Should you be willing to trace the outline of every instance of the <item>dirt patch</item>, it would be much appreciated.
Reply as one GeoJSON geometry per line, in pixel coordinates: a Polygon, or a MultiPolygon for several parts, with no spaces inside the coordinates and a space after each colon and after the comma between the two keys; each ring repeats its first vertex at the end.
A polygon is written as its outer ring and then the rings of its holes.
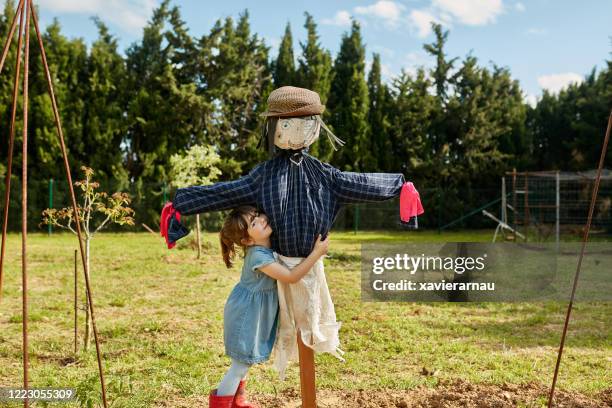
{"type": "MultiPolygon", "coordinates": [[[[319,408],[373,408],[377,407],[392,408],[512,408],[516,407],[535,408],[545,407],[547,402],[548,387],[544,385],[532,384],[502,386],[481,384],[476,385],[461,381],[456,381],[451,383],[444,383],[435,388],[422,387],[407,391],[389,390],[374,391],[370,390],[344,391],[336,391],[322,390],[318,393],[317,400],[319,408]]],[[[553,406],[559,408],[595,408],[612,407],[612,387],[592,398],[578,393],[557,390],[555,394],[555,402],[553,406]]],[[[286,389],[277,396],[263,395],[252,395],[251,399],[260,404],[262,408],[297,408],[301,406],[299,391],[295,389],[286,389]]]]}

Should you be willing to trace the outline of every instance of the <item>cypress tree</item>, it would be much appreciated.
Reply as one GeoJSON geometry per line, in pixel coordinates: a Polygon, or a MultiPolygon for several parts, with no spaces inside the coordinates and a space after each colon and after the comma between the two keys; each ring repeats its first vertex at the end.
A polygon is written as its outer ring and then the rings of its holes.
{"type": "MultiPolygon", "coordinates": [[[[310,89],[318,93],[320,96],[322,104],[326,105],[330,89],[332,76],[332,61],[331,54],[320,46],[316,23],[312,16],[306,12],[306,20],[304,26],[307,31],[307,39],[306,43],[300,42],[302,52],[298,62],[297,77],[296,81],[300,87],[310,89]]],[[[324,161],[330,160],[333,153],[333,149],[327,137],[324,134],[317,142],[310,147],[310,153],[324,161]]],[[[323,114],[322,117],[325,122],[329,122],[330,112],[328,108],[323,114]]]]}
{"type": "Polygon", "coordinates": [[[350,34],[343,34],[340,50],[334,64],[335,73],[328,102],[331,112],[330,122],[336,135],[345,141],[346,145],[334,153],[334,164],[338,167],[353,171],[371,170],[375,167],[369,141],[368,110],[369,103],[367,86],[365,78],[365,47],[362,42],[359,24],[353,20],[350,34]]]}
{"type": "Polygon", "coordinates": [[[291,86],[295,86],[295,76],[296,78],[293,45],[293,40],[290,25],[288,22],[285,29],[285,32],[280,45],[278,56],[274,64],[273,76],[274,84],[276,88],[289,85],[291,86]]]}
{"type": "Polygon", "coordinates": [[[390,124],[389,119],[390,97],[388,87],[382,82],[381,71],[380,55],[374,52],[372,63],[368,77],[368,90],[370,105],[369,104],[368,122],[370,126],[370,136],[371,147],[376,165],[376,169],[381,169],[392,163],[392,148],[389,136],[389,130],[390,124]]]}

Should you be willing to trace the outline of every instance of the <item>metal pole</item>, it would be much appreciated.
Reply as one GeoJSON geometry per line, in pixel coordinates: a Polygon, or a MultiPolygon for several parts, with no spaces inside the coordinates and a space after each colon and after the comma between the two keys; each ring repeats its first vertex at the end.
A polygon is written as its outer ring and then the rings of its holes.
{"type": "MultiPolygon", "coordinates": [[[[53,186],[54,180],[51,178],[49,181],[49,207],[50,209],[53,208],[53,186]]],[[[51,235],[52,233],[52,225],[50,222],[48,225],[48,235],[51,235]]]]}
{"type": "Polygon", "coordinates": [[[501,193],[502,197],[501,212],[501,218],[503,222],[507,224],[507,204],[506,189],[505,176],[502,176],[502,189],[501,193]]]}
{"type": "Polygon", "coordinates": [[[558,170],[556,173],[556,249],[557,253],[559,252],[560,242],[560,173],[558,170]]]}
{"type": "Polygon", "coordinates": [[[78,287],[77,258],[77,251],[75,248],[74,253],[74,353],[76,354],[78,350],[78,344],[77,346],[78,336],[78,287]]]}
{"type": "MultiPolygon", "coordinates": [[[[517,175],[516,168],[513,168],[512,177],[512,183],[513,205],[513,228],[515,232],[517,229],[517,217],[518,209],[517,205],[516,184],[516,177],[517,175]]],[[[514,239],[516,242],[516,234],[512,234],[514,235],[514,239]]]]}
{"type": "Polygon", "coordinates": [[[529,189],[528,182],[529,184],[528,178],[528,174],[526,171],[524,174],[525,181],[524,182],[524,213],[526,232],[528,232],[528,228],[530,224],[530,220],[529,203],[528,199],[529,189]]]}
{"type": "MultiPolygon", "coordinates": [[[[11,186],[12,164],[14,147],[16,115],[19,85],[21,62],[23,23],[24,15],[23,10],[25,1],[21,0],[15,14],[13,24],[17,21],[17,15],[19,15],[19,22],[18,44],[13,92],[12,114],[11,116],[9,146],[7,172],[5,182],[5,196],[3,214],[3,221],[2,240],[0,254],[0,302],[2,298],[3,264],[5,252],[8,218],[8,210],[11,186]]],[[[13,26],[7,40],[7,45],[11,42],[14,29],[13,26]]],[[[0,67],[0,71],[4,63],[4,55],[0,67]]]]}
{"type": "MultiPolygon", "coordinates": [[[[58,109],[50,72],[47,61],[46,54],[35,11],[33,10],[32,14],[44,69],[49,93],[51,99],[55,122],[59,138],[70,194],[78,239],[85,280],[87,297],[91,316],[92,326],[94,334],[100,379],[103,403],[105,408],[108,408],[105,385],[98,334],[95,319],[92,289],[90,284],[81,231],[81,224],[79,221],[79,210],[76,201],[67,153],[58,109]]],[[[28,5],[32,9],[32,0],[28,0],[28,5]]]]}
{"type": "Polygon", "coordinates": [[[597,175],[592,195],[587,222],[584,232],[581,250],[578,261],[570,299],[568,306],[556,363],[554,375],[548,402],[548,408],[552,408],[552,405],[557,378],[565,341],[569,320],[571,313],[579,276],[581,270],[581,266],[584,255],[585,249],[589,234],[600,182],[602,170],[607,150],[612,122],[612,112],[611,110],[609,118],[599,163],[597,175]]]}
{"type": "Polygon", "coordinates": [[[29,72],[29,43],[31,7],[29,0],[26,9],[26,20],[24,28],[25,34],[24,65],[23,92],[23,132],[22,155],[22,247],[22,308],[23,352],[24,388],[26,391],[26,396],[24,400],[24,407],[29,407],[28,388],[29,390],[29,362],[28,339],[28,314],[27,259],[27,184],[28,128],[28,94],[29,72]]]}
{"type": "MultiPolygon", "coordinates": [[[[0,73],[1,73],[10,47],[16,26],[17,18],[19,14],[21,22],[23,21],[20,12],[23,10],[24,0],[20,0],[13,18],[7,39],[4,45],[2,56],[0,60],[0,73]]],[[[20,32],[22,27],[22,22],[20,24],[20,32]]]]}

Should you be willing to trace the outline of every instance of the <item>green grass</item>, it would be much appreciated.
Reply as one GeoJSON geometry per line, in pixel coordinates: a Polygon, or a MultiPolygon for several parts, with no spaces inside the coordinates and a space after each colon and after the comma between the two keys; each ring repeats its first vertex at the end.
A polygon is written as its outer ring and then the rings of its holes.
{"type": "MultiPolygon", "coordinates": [[[[361,242],[398,240],[422,242],[464,241],[489,241],[492,231],[443,233],[420,231],[413,233],[332,233],[331,257],[325,268],[341,329],[341,346],[346,352],[345,364],[328,355],[316,356],[318,387],[329,389],[407,389],[422,384],[434,386],[441,380],[462,379],[476,383],[549,383],[552,378],[560,334],[567,305],[563,303],[487,303],[480,304],[416,303],[361,303],[359,254],[361,242]]],[[[148,233],[100,234],[92,243],[92,280],[96,320],[101,342],[109,399],[113,407],[152,407],[166,400],[205,397],[227,370],[229,359],[223,355],[222,320],[224,302],[239,276],[239,265],[229,271],[223,266],[217,247],[217,234],[205,233],[204,240],[211,243],[200,261],[184,241],[169,252],[161,240],[148,233]]],[[[31,234],[28,239],[30,318],[30,387],[77,387],[82,406],[100,399],[95,348],[73,355],[73,261],[76,237],[66,234],[31,234]]],[[[594,395],[612,384],[611,303],[575,303],[558,384],[560,388],[594,395]]],[[[10,234],[7,248],[3,297],[0,306],[0,386],[20,386],[22,382],[21,341],[21,236],[10,234]]],[[[250,390],[261,393],[273,393],[299,384],[297,365],[290,366],[286,382],[279,381],[269,362],[250,369],[250,390]]],[[[84,314],[80,311],[79,334],[82,334],[84,314]]],[[[78,297],[85,298],[82,288],[78,297]]],[[[61,406],[80,406],[75,403],[61,406]]]]}

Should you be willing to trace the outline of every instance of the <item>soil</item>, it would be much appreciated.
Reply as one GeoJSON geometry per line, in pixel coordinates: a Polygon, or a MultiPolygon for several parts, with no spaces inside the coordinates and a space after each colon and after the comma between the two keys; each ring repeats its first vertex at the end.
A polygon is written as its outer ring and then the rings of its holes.
{"type": "MultiPolygon", "coordinates": [[[[317,405],[321,408],[372,408],[376,407],[393,408],[503,408],[523,407],[528,408],[538,408],[547,406],[548,386],[535,384],[511,385],[500,385],[473,384],[463,381],[457,381],[450,383],[443,383],[435,388],[428,388],[424,387],[406,391],[388,390],[374,391],[370,390],[342,391],[320,390],[317,396],[317,405]]],[[[579,393],[556,390],[553,406],[557,408],[599,408],[612,407],[612,387],[592,397],[589,397],[579,393]]],[[[301,404],[299,390],[289,388],[276,396],[270,395],[253,395],[249,398],[264,408],[299,408],[301,404]]]]}

